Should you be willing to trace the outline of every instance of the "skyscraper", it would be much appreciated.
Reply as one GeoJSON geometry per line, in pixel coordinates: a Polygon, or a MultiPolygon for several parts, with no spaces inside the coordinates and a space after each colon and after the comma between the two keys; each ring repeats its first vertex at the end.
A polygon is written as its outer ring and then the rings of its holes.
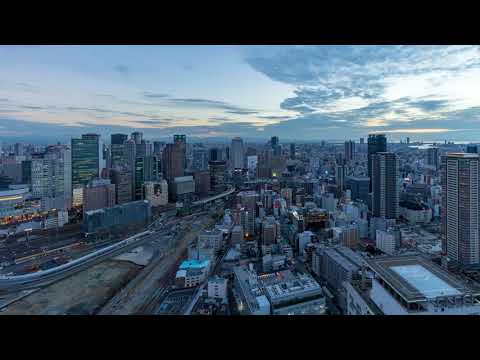
{"type": "Polygon", "coordinates": [[[125,167],[123,168],[117,168],[110,170],[110,177],[111,181],[115,186],[116,204],[123,204],[129,202],[131,202],[133,197],[132,192],[132,176],[130,171],[125,167]]]}
{"type": "Polygon", "coordinates": [[[382,152],[387,152],[387,145],[386,136],[383,134],[369,134],[368,139],[368,175],[370,178],[370,192],[372,192],[372,156],[377,153],[382,152]]]}
{"type": "Polygon", "coordinates": [[[347,162],[352,161],[354,160],[355,156],[355,142],[351,140],[345,142],[345,159],[347,162]]]}
{"type": "Polygon", "coordinates": [[[219,161],[223,160],[222,152],[221,149],[217,148],[211,148],[209,151],[209,161],[219,161]]]}
{"type": "Polygon", "coordinates": [[[206,149],[202,148],[198,148],[193,150],[193,160],[192,169],[198,171],[207,170],[208,168],[208,154],[206,149]]]}
{"type": "Polygon", "coordinates": [[[235,169],[243,169],[244,167],[244,152],[243,141],[240,137],[236,137],[232,139],[232,143],[231,147],[232,151],[231,158],[232,167],[235,169]]]}
{"type": "Polygon", "coordinates": [[[143,139],[143,133],[141,132],[133,132],[131,135],[132,140],[136,143],[134,144],[141,144],[143,139]]]}
{"type": "Polygon", "coordinates": [[[290,146],[290,157],[291,159],[295,159],[296,157],[296,147],[295,143],[291,143],[290,146]]]}
{"type": "Polygon", "coordinates": [[[384,152],[379,152],[372,155],[372,208],[373,216],[386,219],[396,219],[399,214],[399,193],[397,184],[398,170],[398,161],[397,157],[394,153],[384,152]]]}
{"type": "Polygon", "coordinates": [[[100,136],[96,134],[84,134],[80,139],[76,138],[72,138],[71,143],[71,154],[72,176],[72,189],[81,188],[88,183],[91,179],[99,177],[100,172],[99,172],[101,152],[100,151],[100,136]]]}
{"type": "Polygon", "coordinates": [[[432,166],[436,169],[438,169],[439,159],[439,155],[438,148],[436,147],[431,147],[427,149],[427,165],[432,166]]]}
{"type": "Polygon", "coordinates": [[[220,160],[218,161],[209,161],[210,183],[210,187],[213,192],[218,193],[225,191],[225,179],[226,165],[226,161],[220,160]]]}
{"type": "Polygon", "coordinates": [[[463,265],[480,264],[479,232],[479,158],[478,154],[463,153],[451,153],[442,157],[442,174],[441,178],[442,188],[442,228],[443,232],[442,243],[442,247],[449,259],[463,265]]]}
{"type": "Polygon", "coordinates": [[[186,142],[186,135],[174,135],[174,144],[177,144],[181,150],[181,151],[183,155],[181,162],[182,160],[182,169],[185,169],[187,165],[186,150],[187,143],[186,142]]]}
{"type": "Polygon", "coordinates": [[[110,157],[110,167],[113,168],[120,166],[124,166],[126,162],[126,158],[125,143],[129,137],[125,134],[111,134],[110,157]]]}
{"type": "Polygon", "coordinates": [[[32,195],[41,199],[41,204],[42,210],[48,210],[53,208],[62,209],[67,209],[71,208],[72,199],[71,158],[71,151],[66,145],[54,145],[47,147],[46,152],[32,155],[31,168],[32,195]]]}
{"type": "Polygon", "coordinates": [[[166,144],[162,156],[162,169],[164,178],[167,180],[169,187],[169,196],[173,196],[174,192],[174,180],[176,177],[180,177],[184,175],[183,160],[183,154],[181,145],[177,143],[172,144],[166,144]]]}
{"type": "Polygon", "coordinates": [[[128,135],[118,133],[120,134],[112,134],[111,137],[111,144],[122,145],[128,139],[128,135]]]}
{"type": "Polygon", "coordinates": [[[335,172],[336,178],[336,184],[339,191],[343,191],[345,188],[346,175],[345,166],[342,164],[340,164],[336,166],[336,174],[335,172]]]}

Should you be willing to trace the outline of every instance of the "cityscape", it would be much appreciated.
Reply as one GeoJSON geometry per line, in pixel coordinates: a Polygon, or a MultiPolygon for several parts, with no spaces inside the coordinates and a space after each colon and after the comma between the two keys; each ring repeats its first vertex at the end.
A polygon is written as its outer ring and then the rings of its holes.
{"type": "MultiPolygon", "coordinates": [[[[251,70],[240,70],[231,48],[192,49],[187,46],[164,51],[172,60],[157,60],[174,73],[179,56],[198,55],[198,67],[209,60],[208,50],[223,57],[228,65],[219,65],[219,75],[224,68],[239,69],[237,95],[227,79],[201,79],[197,73],[191,88],[225,81],[224,88],[204,89],[209,99],[172,95],[186,84],[161,74],[171,90],[140,91],[155,104],[133,99],[107,111],[71,90],[55,88],[56,79],[45,81],[49,96],[23,78],[12,86],[8,76],[0,72],[0,315],[202,315],[206,316],[287,315],[480,315],[480,141],[476,141],[479,99],[458,86],[472,79],[479,82],[480,54],[478,47],[397,47],[339,46],[241,49],[251,70]],[[387,77],[390,68],[396,93],[372,79],[374,75],[387,77]],[[241,91],[251,82],[260,84],[251,94],[241,91]],[[250,107],[234,101],[243,97],[256,103],[250,107]],[[452,91],[441,80],[455,82],[455,75],[459,79],[452,91]],[[303,70],[329,63],[328,69],[303,70]],[[214,94],[224,91],[226,97],[218,101],[214,94]],[[427,86],[418,79],[426,76],[432,84],[427,86]],[[281,59],[287,59],[288,71],[282,68],[281,59]]],[[[11,50],[7,45],[0,50],[12,67],[14,59],[39,50],[39,59],[49,64],[47,53],[62,57],[69,47],[11,50]]],[[[148,80],[137,81],[131,64],[116,65],[113,72],[133,88],[148,80]]],[[[95,64],[81,89],[99,85],[95,92],[107,92],[106,75],[95,77],[95,64]]],[[[26,75],[41,83],[42,74],[32,75],[40,68],[25,61],[26,75]]],[[[111,91],[119,91],[119,82],[111,79],[111,91]]],[[[132,59],[148,50],[132,50],[132,59]]],[[[130,49],[111,48],[114,55],[130,49]]],[[[194,71],[182,62],[185,74],[194,71]]],[[[81,46],[70,51],[82,54],[81,46]]],[[[65,66],[73,59],[64,58],[65,66]]]]}

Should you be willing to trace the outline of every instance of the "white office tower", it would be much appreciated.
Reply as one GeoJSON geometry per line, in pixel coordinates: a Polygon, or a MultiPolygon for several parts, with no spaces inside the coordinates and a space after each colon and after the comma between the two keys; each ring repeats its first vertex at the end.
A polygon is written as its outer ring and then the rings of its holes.
{"type": "Polygon", "coordinates": [[[232,149],[231,157],[232,161],[232,167],[235,169],[243,169],[244,167],[244,152],[243,141],[240,137],[236,137],[232,139],[231,149],[232,149]]]}
{"type": "Polygon", "coordinates": [[[42,210],[59,209],[67,209],[71,208],[72,199],[71,196],[71,153],[70,148],[64,145],[48,146],[44,153],[32,156],[32,195],[41,199],[41,204],[42,210]]]}
{"type": "Polygon", "coordinates": [[[479,234],[479,155],[470,153],[451,153],[442,157],[442,227],[443,233],[442,242],[442,246],[447,255],[450,260],[465,266],[474,265],[480,263],[479,234]]]}

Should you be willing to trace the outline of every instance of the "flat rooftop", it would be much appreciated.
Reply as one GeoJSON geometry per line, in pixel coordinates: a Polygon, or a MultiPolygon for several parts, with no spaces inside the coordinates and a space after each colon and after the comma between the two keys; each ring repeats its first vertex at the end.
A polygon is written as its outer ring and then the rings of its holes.
{"type": "Polygon", "coordinates": [[[368,259],[367,264],[375,273],[379,277],[399,294],[405,301],[410,302],[427,301],[438,297],[451,296],[462,296],[473,291],[465,283],[458,279],[448,272],[420,255],[410,255],[406,256],[393,256],[368,259]]]}

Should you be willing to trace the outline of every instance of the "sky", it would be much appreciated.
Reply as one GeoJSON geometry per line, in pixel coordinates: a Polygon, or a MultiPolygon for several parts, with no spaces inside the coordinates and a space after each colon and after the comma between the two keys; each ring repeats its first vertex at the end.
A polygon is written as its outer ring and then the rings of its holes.
{"type": "Polygon", "coordinates": [[[106,136],[115,132],[143,131],[145,138],[166,138],[178,133],[200,139],[243,137],[247,139],[265,139],[275,135],[285,140],[311,141],[356,139],[373,132],[386,133],[389,139],[440,140],[477,141],[480,137],[480,46],[202,46],[163,46],[0,46],[0,138],[66,138],[89,132],[96,132],[106,136]]]}

